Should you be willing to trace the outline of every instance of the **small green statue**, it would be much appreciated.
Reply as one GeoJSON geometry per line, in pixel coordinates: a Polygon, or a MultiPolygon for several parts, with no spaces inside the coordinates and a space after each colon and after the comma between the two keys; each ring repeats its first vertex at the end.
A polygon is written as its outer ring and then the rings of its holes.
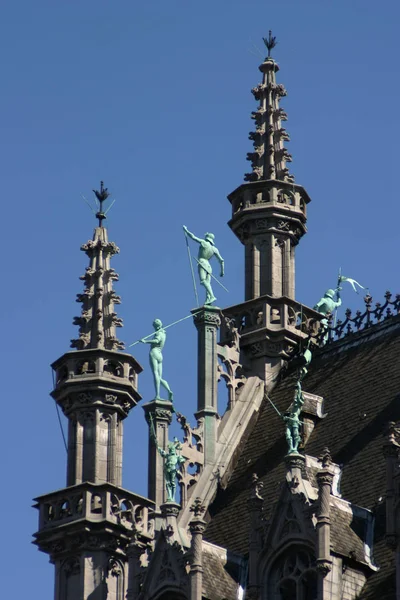
{"type": "Polygon", "coordinates": [[[326,315],[333,312],[337,307],[341,306],[342,302],[340,296],[341,287],[337,287],[335,290],[331,289],[327,290],[323,298],[321,298],[319,302],[314,306],[314,309],[324,315],[326,315]],[[334,298],[335,293],[337,297],[336,302],[334,298]]]}
{"type": "MultiPolygon", "coordinates": [[[[325,317],[321,319],[320,324],[323,331],[326,331],[328,328],[328,319],[327,315],[332,314],[336,308],[338,308],[342,303],[340,296],[340,292],[342,288],[338,284],[338,287],[334,290],[329,288],[325,293],[324,297],[320,299],[318,303],[313,308],[325,317]],[[333,299],[336,293],[336,301],[333,299]]],[[[322,345],[324,345],[328,338],[327,332],[322,339],[322,345]]]]}
{"type": "MultiPolygon", "coordinates": [[[[185,462],[185,458],[181,456],[179,452],[182,448],[182,444],[175,436],[173,442],[168,442],[167,450],[166,451],[157,445],[157,449],[161,456],[165,459],[164,464],[164,474],[166,483],[167,497],[167,502],[175,502],[176,486],[176,476],[180,469],[181,465],[185,462]]],[[[155,443],[156,443],[154,435],[152,436],[155,443]]]]}
{"type": "Polygon", "coordinates": [[[173,401],[173,393],[167,381],[162,378],[163,357],[162,352],[166,339],[166,331],[162,328],[162,323],[160,319],[155,319],[153,325],[155,332],[150,340],[143,338],[139,341],[142,343],[151,345],[149,356],[150,366],[152,370],[154,379],[155,391],[156,394],[155,399],[160,400],[160,386],[162,385],[168,393],[168,400],[173,401]]]}
{"type": "Polygon", "coordinates": [[[303,395],[300,381],[298,381],[296,385],[296,392],[291,411],[290,411],[289,415],[282,416],[286,426],[285,436],[289,447],[288,454],[296,453],[298,452],[298,448],[301,438],[299,431],[301,422],[299,418],[304,402],[304,397],[303,395]]]}
{"type": "Polygon", "coordinates": [[[219,276],[224,277],[224,261],[214,243],[214,234],[210,233],[206,233],[203,239],[197,237],[188,230],[186,226],[183,226],[185,234],[200,245],[197,259],[200,282],[206,290],[206,294],[205,305],[210,305],[216,301],[211,285],[212,269],[211,265],[209,261],[214,256],[219,260],[221,268],[219,276]]]}

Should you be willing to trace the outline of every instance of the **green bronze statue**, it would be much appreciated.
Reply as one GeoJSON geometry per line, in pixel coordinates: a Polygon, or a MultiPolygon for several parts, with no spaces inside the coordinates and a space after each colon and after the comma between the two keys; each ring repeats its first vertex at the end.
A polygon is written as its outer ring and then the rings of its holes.
{"type": "Polygon", "coordinates": [[[219,276],[224,277],[224,261],[214,243],[214,234],[210,233],[206,233],[203,239],[197,237],[188,230],[186,226],[182,226],[186,235],[199,244],[199,250],[197,259],[200,282],[206,290],[206,294],[205,305],[210,305],[217,300],[215,296],[214,296],[211,284],[212,272],[212,268],[209,261],[214,256],[218,259],[221,268],[219,276]]]}
{"type": "MultiPolygon", "coordinates": [[[[182,449],[182,445],[178,439],[175,436],[173,442],[168,442],[167,450],[164,450],[157,445],[157,450],[164,459],[164,472],[167,494],[167,502],[175,502],[176,486],[176,478],[177,474],[180,470],[181,465],[185,462],[185,458],[181,456],[180,451],[182,449]]],[[[152,440],[156,445],[156,440],[153,428],[152,431],[152,440]]]]}
{"type": "Polygon", "coordinates": [[[314,309],[324,315],[332,313],[337,307],[341,306],[342,302],[340,296],[341,287],[337,287],[335,290],[331,289],[327,290],[323,298],[321,298],[319,302],[314,306],[314,309]],[[337,301],[334,300],[334,296],[336,293],[337,301]]]}
{"type": "Polygon", "coordinates": [[[338,285],[335,290],[331,289],[327,290],[323,298],[320,299],[318,303],[314,306],[314,310],[319,312],[325,317],[320,320],[321,330],[326,332],[322,340],[322,346],[327,342],[328,336],[327,329],[328,331],[328,315],[333,313],[342,303],[340,296],[340,292],[342,288],[338,285]],[[333,299],[336,293],[336,300],[333,299]]]}
{"type": "Polygon", "coordinates": [[[301,422],[299,418],[304,402],[304,397],[302,391],[300,382],[298,381],[296,385],[296,392],[291,411],[288,415],[282,416],[286,426],[285,436],[288,444],[288,454],[297,453],[299,444],[301,439],[300,432],[299,433],[301,422]]]}
{"type": "Polygon", "coordinates": [[[155,399],[160,400],[160,386],[163,386],[168,393],[168,400],[173,401],[173,393],[167,381],[162,378],[163,360],[162,350],[165,344],[166,338],[166,332],[162,325],[161,319],[155,319],[153,325],[155,332],[150,340],[143,338],[139,342],[146,344],[150,344],[151,346],[149,357],[150,365],[153,373],[155,389],[155,399]]]}

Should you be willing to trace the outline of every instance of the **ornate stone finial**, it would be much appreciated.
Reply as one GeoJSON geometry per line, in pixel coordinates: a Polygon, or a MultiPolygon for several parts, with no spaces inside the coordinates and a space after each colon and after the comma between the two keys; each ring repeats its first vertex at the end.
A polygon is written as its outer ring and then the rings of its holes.
{"type": "MultiPolygon", "coordinates": [[[[109,242],[107,228],[99,226],[95,228],[93,239],[82,245],[81,250],[85,252],[90,262],[84,274],[80,278],[85,284],[84,292],[77,295],[77,302],[82,304],[81,315],[74,318],[74,324],[79,326],[79,338],[71,340],[71,347],[83,350],[94,348],[103,348],[107,350],[118,350],[124,348],[124,344],[117,339],[116,332],[116,327],[122,327],[123,323],[115,311],[115,305],[121,303],[121,299],[113,289],[113,282],[118,280],[118,274],[111,267],[111,257],[119,253],[119,249],[114,242],[109,242]]],[[[99,195],[107,193],[103,187],[99,195]]]]}
{"type": "Polygon", "coordinates": [[[102,221],[107,218],[106,217],[106,213],[104,213],[103,208],[103,204],[107,199],[110,195],[107,188],[104,188],[104,183],[102,180],[100,183],[100,191],[93,189],[93,191],[99,204],[99,210],[96,214],[96,218],[98,218],[99,222],[99,227],[103,226],[102,225],[102,221]]]}
{"type": "Polygon", "coordinates": [[[259,479],[258,475],[255,473],[253,473],[252,476],[251,484],[250,499],[254,498],[261,499],[262,499],[261,492],[260,494],[262,487],[263,489],[263,484],[259,479]]]}
{"type": "Polygon", "coordinates": [[[206,508],[202,503],[201,499],[198,497],[196,497],[192,505],[191,505],[189,510],[195,514],[193,515],[197,518],[201,517],[204,513],[206,509],[206,508]]]}
{"type": "Polygon", "coordinates": [[[268,38],[262,38],[264,43],[268,50],[268,59],[271,55],[271,51],[277,44],[276,37],[272,36],[272,32],[273,31],[269,30],[269,34],[268,38]]]}
{"type": "Polygon", "coordinates": [[[318,461],[321,462],[322,468],[325,469],[329,468],[332,464],[333,463],[330,451],[327,447],[324,447],[321,454],[318,458],[318,461]]]}

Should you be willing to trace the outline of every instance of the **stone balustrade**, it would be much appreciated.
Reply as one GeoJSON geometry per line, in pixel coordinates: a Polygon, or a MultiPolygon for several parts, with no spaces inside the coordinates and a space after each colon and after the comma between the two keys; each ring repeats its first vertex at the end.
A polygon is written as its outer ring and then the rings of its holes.
{"type": "Polygon", "coordinates": [[[128,529],[134,529],[145,535],[152,537],[153,527],[153,521],[152,516],[154,505],[152,501],[117,487],[110,484],[99,484],[83,483],[36,498],[35,506],[39,511],[39,532],[82,520],[94,523],[105,521],[111,523],[125,526],[128,529]]]}

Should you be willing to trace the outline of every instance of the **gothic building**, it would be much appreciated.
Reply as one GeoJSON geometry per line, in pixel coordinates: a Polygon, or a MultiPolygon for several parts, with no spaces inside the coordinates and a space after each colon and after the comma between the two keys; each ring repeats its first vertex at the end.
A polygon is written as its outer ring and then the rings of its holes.
{"type": "Polygon", "coordinates": [[[114,310],[120,299],[112,287],[118,276],[111,266],[111,257],[120,250],[108,238],[102,205],[107,190],[97,192],[100,201],[99,222],[92,239],[81,247],[89,259],[78,300],[82,305],[81,316],[74,318],[80,334],[71,344],[72,348],[53,363],[54,381],[53,398],[69,421],[66,488],[36,498],[40,522],[34,541],[55,566],[55,600],[380,600],[400,598],[400,465],[400,411],[398,354],[400,350],[400,297],[387,294],[383,303],[374,304],[366,295],[365,309],[336,322],[313,309],[303,305],[295,296],[295,250],[306,230],[309,195],[294,179],[288,167],[292,159],[284,144],[290,138],[283,124],[288,118],[280,103],[287,90],[277,81],[278,65],[269,55],[260,66],[262,80],[252,91],[258,104],[254,112],[253,151],[247,155],[252,167],[244,182],[228,196],[231,208],[230,227],[245,249],[244,302],[220,309],[210,303],[193,312],[198,339],[198,378],[197,409],[191,427],[186,416],[174,413],[173,401],[155,398],[143,406],[149,429],[148,466],[148,498],[122,488],[122,445],[124,420],[141,399],[137,384],[142,368],[116,337],[121,321],[114,310]],[[184,459],[177,474],[178,502],[167,496],[166,458],[170,424],[177,416],[182,428],[182,440],[174,446],[184,459]],[[288,418],[293,412],[299,370],[303,369],[299,444],[288,450],[288,418]],[[226,382],[229,404],[218,399],[218,380],[226,382]]]}

